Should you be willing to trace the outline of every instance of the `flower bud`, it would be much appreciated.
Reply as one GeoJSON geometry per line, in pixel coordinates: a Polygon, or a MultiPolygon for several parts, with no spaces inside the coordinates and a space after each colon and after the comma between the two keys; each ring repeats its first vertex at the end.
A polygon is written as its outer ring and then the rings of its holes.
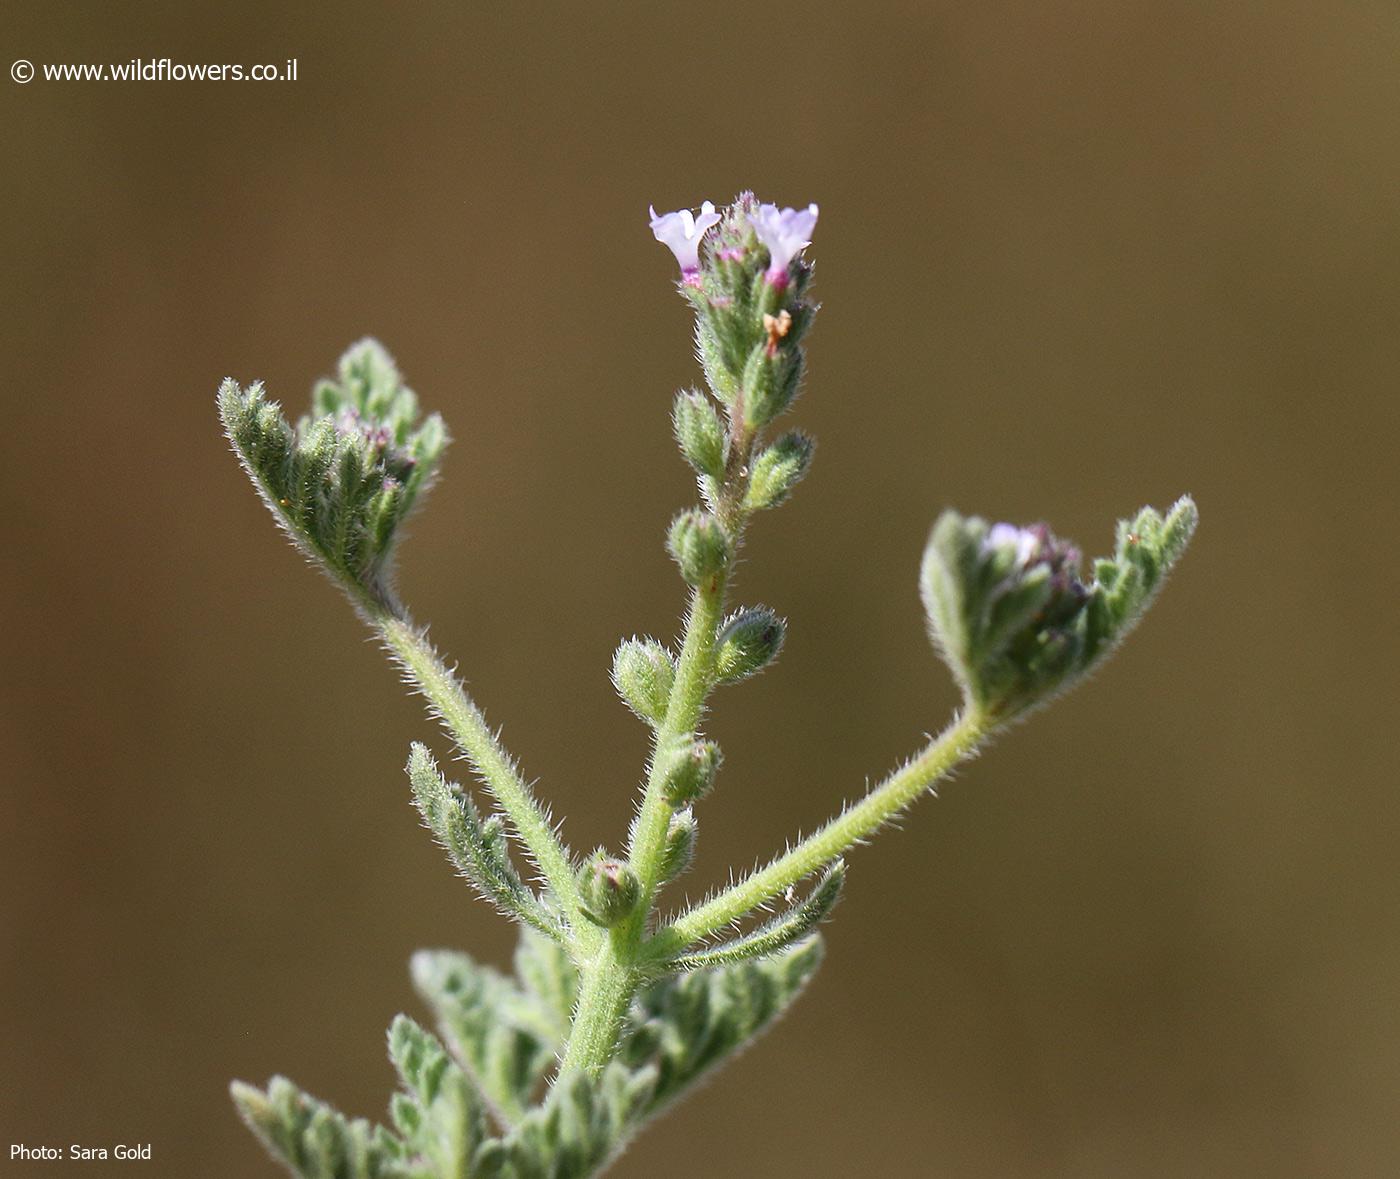
{"type": "Polygon", "coordinates": [[[671,754],[663,786],[663,794],[667,802],[674,808],[686,807],[702,798],[712,789],[717,772],[722,762],[722,754],[717,744],[709,741],[694,741],[671,754]]]}
{"type": "Polygon", "coordinates": [[[792,347],[775,350],[766,340],[755,345],[747,360],[743,373],[743,386],[745,393],[744,414],[746,425],[755,429],[765,426],[785,411],[796,397],[805,365],[804,354],[800,348],[792,347]]]}
{"type": "Polygon", "coordinates": [[[623,642],[615,653],[611,676],[613,685],[622,699],[641,719],[654,726],[659,724],[665,715],[674,679],[675,666],[671,656],[660,643],[653,639],[634,639],[623,642]]]}
{"type": "Polygon", "coordinates": [[[661,866],[661,878],[663,882],[673,880],[688,869],[693,860],[698,831],[696,820],[692,811],[687,808],[672,814],[668,828],[661,866]]]}
{"type": "Polygon", "coordinates": [[[717,682],[726,684],[737,682],[760,672],[777,657],[785,637],[786,623],[766,606],[742,609],[729,617],[719,631],[716,642],[715,671],[717,682]]]}
{"type": "Polygon", "coordinates": [[[722,570],[729,558],[729,541],[721,524],[713,517],[697,509],[692,509],[679,514],[672,523],[668,537],[668,550],[678,566],[684,580],[690,585],[699,585],[707,578],[722,570]]]}
{"type": "Polygon", "coordinates": [[[782,436],[757,456],[753,463],[744,503],[745,509],[754,510],[773,507],[784,502],[798,482],[805,476],[810,466],[815,446],[811,437],[800,432],[792,432],[782,436]]]}
{"type": "Polygon", "coordinates": [[[673,408],[673,426],[676,439],[684,456],[697,473],[717,480],[723,477],[725,460],[725,436],[718,415],[708,398],[697,392],[691,391],[678,394],[673,408]]]}
{"type": "Polygon", "coordinates": [[[579,873],[578,886],[585,916],[596,924],[609,929],[633,914],[640,899],[641,890],[639,878],[629,865],[599,849],[579,873]]]}

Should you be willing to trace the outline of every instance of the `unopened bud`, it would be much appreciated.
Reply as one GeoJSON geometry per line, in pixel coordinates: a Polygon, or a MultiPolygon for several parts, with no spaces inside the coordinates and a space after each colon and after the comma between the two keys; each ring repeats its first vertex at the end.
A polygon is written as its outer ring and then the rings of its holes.
{"type": "Polygon", "coordinates": [[[757,456],[753,463],[744,505],[749,510],[773,507],[783,502],[810,467],[815,445],[811,437],[800,432],[793,432],[782,436],[757,456]]]}
{"type": "Polygon", "coordinates": [[[706,795],[713,786],[717,772],[722,762],[722,754],[718,745],[709,741],[695,741],[673,753],[666,770],[663,792],[666,801],[673,807],[680,808],[688,806],[706,795]]]}
{"type": "Polygon", "coordinates": [[[674,662],[668,651],[654,639],[634,639],[623,642],[615,652],[611,679],[617,691],[625,703],[642,719],[653,726],[659,724],[666,712],[674,678],[674,662]]]}
{"type": "Polygon", "coordinates": [[[611,857],[599,849],[579,873],[578,884],[585,917],[606,929],[617,925],[633,913],[640,898],[641,888],[637,875],[624,861],[611,857]]]}
{"type": "Polygon", "coordinates": [[[784,348],[780,350],[770,345],[767,333],[762,342],[754,346],[747,360],[743,375],[745,422],[752,429],[766,425],[785,411],[796,398],[804,366],[804,358],[801,349],[784,348]]]}
{"type": "Polygon", "coordinates": [[[697,473],[715,479],[723,478],[725,458],[725,437],[718,415],[709,399],[696,391],[678,393],[673,410],[673,427],[676,439],[684,456],[697,473]]]}
{"type": "Polygon", "coordinates": [[[922,588],[932,639],[958,679],[969,701],[990,719],[1005,721],[1042,703],[1078,679],[1114,647],[1147,609],[1165,574],[1185,548],[1197,519],[1194,503],[1184,498],[1164,517],[1149,507],[1119,525],[1115,555],[1093,562],[1093,579],[1082,580],[1079,549],[1055,537],[1044,524],[1021,527],[945,512],[936,525],[925,553],[922,588]]]}
{"type": "Polygon", "coordinates": [[[692,811],[687,808],[672,814],[668,828],[661,866],[661,880],[669,881],[686,872],[693,860],[698,831],[696,820],[692,811]]]}
{"type": "Polygon", "coordinates": [[[739,611],[726,620],[717,637],[715,672],[718,683],[733,683],[758,673],[777,657],[785,638],[785,622],[767,607],[753,607],[739,611]]]}
{"type": "Polygon", "coordinates": [[[729,559],[729,541],[722,526],[715,518],[697,509],[692,509],[678,515],[672,523],[668,536],[668,550],[678,566],[684,580],[691,585],[698,585],[722,569],[729,559]]]}

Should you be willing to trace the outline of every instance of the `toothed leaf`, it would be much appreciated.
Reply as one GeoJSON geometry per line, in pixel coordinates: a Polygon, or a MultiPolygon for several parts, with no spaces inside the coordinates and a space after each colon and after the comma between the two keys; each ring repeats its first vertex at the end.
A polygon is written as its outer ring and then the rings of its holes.
{"type": "Polygon", "coordinates": [[[765,957],[785,948],[812,932],[829,914],[838,900],[844,881],[845,867],[843,862],[838,860],[826,870],[807,896],[745,935],[716,946],[687,952],[670,959],[667,964],[671,968],[689,970],[726,965],[750,959],[765,957]]]}
{"type": "Polygon", "coordinates": [[[550,911],[521,879],[510,857],[502,818],[494,815],[483,821],[472,799],[456,783],[450,783],[442,776],[430,752],[421,743],[413,743],[407,767],[415,802],[426,826],[433,831],[458,870],[487,899],[510,916],[556,938],[564,936],[557,915],[550,911]]]}

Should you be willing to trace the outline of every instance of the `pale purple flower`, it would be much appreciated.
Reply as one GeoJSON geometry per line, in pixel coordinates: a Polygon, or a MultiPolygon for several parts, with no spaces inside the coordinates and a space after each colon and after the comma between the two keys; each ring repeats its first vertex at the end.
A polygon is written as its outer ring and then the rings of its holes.
{"type": "Polygon", "coordinates": [[[1014,564],[1009,576],[1012,582],[1041,566],[1048,569],[1052,584],[1058,594],[1068,594],[1075,602],[1082,598],[1083,590],[1079,583],[1079,570],[1081,555],[1077,547],[1056,537],[1044,523],[1021,527],[1006,523],[996,523],[989,530],[982,544],[984,554],[1009,550],[1014,554],[1014,564]]]}
{"type": "Polygon", "coordinates": [[[808,245],[818,217],[818,206],[812,203],[804,210],[796,210],[790,207],[779,209],[775,204],[761,204],[750,220],[756,235],[770,253],[770,264],[766,278],[777,287],[786,283],[788,268],[793,258],[808,245]]]}
{"type": "Polygon", "coordinates": [[[668,213],[658,216],[653,205],[650,209],[650,226],[656,239],[670,248],[679,263],[684,281],[697,281],[699,269],[699,246],[704,233],[722,220],[711,201],[704,201],[698,218],[688,209],[668,213]]]}
{"type": "Polygon", "coordinates": [[[991,528],[984,542],[984,549],[988,551],[996,549],[1011,548],[1016,552],[1016,564],[1024,567],[1036,553],[1043,541],[1039,529],[1022,527],[1007,523],[996,523],[991,528]]]}

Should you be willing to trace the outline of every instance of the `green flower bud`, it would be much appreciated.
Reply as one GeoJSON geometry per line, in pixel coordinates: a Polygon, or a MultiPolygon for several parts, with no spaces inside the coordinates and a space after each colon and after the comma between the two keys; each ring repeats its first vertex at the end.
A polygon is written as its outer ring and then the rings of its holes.
{"type": "Polygon", "coordinates": [[[698,831],[698,827],[693,812],[687,808],[673,814],[669,823],[661,867],[661,880],[668,881],[675,879],[689,868],[693,860],[698,831]]]}
{"type": "Polygon", "coordinates": [[[745,422],[752,429],[761,428],[783,413],[796,397],[805,365],[804,353],[797,347],[779,347],[771,336],[754,347],[747,360],[743,376],[743,387],[745,391],[745,422]]]}
{"type": "Polygon", "coordinates": [[[668,550],[678,566],[684,580],[691,585],[699,585],[707,578],[722,570],[729,558],[729,540],[719,521],[699,509],[691,509],[679,514],[672,523],[668,537],[668,550]]]}
{"type": "Polygon", "coordinates": [[[615,653],[611,676],[613,685],[622,699],[641,719],[654,726],[664,718],[674,680],[675,666],[671,656],[656,639],[633,639],[622,642],[615,653]]]}
{"type": "Polygon", "coordinates": [[[723,760],[719,745],[709,741],[694,741],[671,754],[663,786],[663,794],[667,802],[674,808],[686,807],[702,798],[712,789],[717,772],[723,760]]]}
{"type": "Polygon", "coordinates": [[[697,392],[691,391],[678,394],[673,409],[673,427],[676,439],[684,456],[697,473],[717,480],[723,477],[725,461],[725,434],[717,413],[708,398],[697,392]]]}
{"type": "Polygon", "coordinates": [[[716,642],[715,671],[717,682],[726,684],[737,682],[760,672],[776,658],[783,644],[787,624],[771,610],[761,606],[741,610],[730,616],[720,630],[716,642]]]}
{"type": "Polygon", "coordinates": [[[745,508],[752,510],[774,507],[786,500],[795,486],[806,474],[810,466],[815,446],[814,439],[800,432],[792,432],[782,436],[757,456],[753,463],[744,503],[745,508]]]}
{"type": "Polygon", "coordinates": [[[626,862],[609,856],[603,849],[598,849],[579,873],[578,884],[585,917],[606,929],[617,925],[633,913],[640,899],[641,889],[637,875],[626,862]]]}

